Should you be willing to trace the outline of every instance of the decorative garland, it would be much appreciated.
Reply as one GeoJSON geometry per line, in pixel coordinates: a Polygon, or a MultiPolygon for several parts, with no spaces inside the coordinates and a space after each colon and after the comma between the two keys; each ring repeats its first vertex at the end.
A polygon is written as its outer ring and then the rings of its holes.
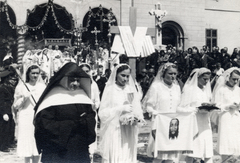
{"type": "MultiPolygon", "coordinates": [[[[73,27],[74,22],[72,20],[72,26],[70,30],[64,29],[59,23],[59,21],[58,21],[53,8],[57,6],[53,4],[53,0],[49,0],[49,1],[46,5],[42,6],[39,6],[42,8],[47,6],[47,8],[45,13],[39,25],[32,27],[26,24],[26,22],[22,25],[21,26],[15,25],[11,22],[8,10],[7,3],[5,0],[4,5],[0,10],[1,12],[5,12],[9,26],[13,29],[27,30],[29,29],[34,31],[39,29],[43,26],[47,19],[47,17],[49,13],[49,9],[51,8],[53,18],[54,16],[55,23],[60,30],[60,31],[65,33],[68,34],[73,34],[74,27],[73,27]]],[[[35,6],[35,7],[32,11],[28,10],[27,9],[28,14],[27,12],[28,15],[35,12],[37,6],[35,6]]],[[[71,17],[72,18],[71,14],[67,14],[71,17]]],[[[63,7],[62,7],[63,9],[65,8],[63,7]]]]}
{"type": "MultiPolygon", "coordinates": [[[[36,27],[31,27],[25,23],[25,26],[29,29],[30,29],[34,31],[40,29],[44,24],[46,22],[49,11],[50,6],[48,5],[45,13],[39,25],[35,26],[36,27]]],[[[32,13],[34,12],[30,12],[28,9],[28,17],[30,13],[32,13]]],[[[36,9],[36,5],[35,7],[34,11],[36,9]]]]}
{"type": "MultiPolygon", "coordinates": [[[[77,30],[74,29],[74,22],[72,19],[72,26],[70,30],[68,30],[62,27],[59,22],[54,11],[54,7],[57,9],[65,9],[65,7],[56,7],[58,6],[54,5],[53,0],[49,0],[49,1],[46,5],[40,6],[38,6],[42,8],[47,7],[46,11],[39,25],[32,27],[26,24],[26,22],[22,25],[20,26],[16,25],[11,22],[9,14],[8,9],[7,1],[5,1],[3,7],[0,8],[0,12],[5,12],[9,25],[12,29],[25,30],[29,30],[27,29],[34,30],[32,31],[38,30],[43,26],[47,19],[47,17],[49,13],[49,9],[51,8],[53,18],[54,16],[55,23],[60,30],[60,31],[65,33],[68,34],[75,34],[73,33],[77,30]]],[[[96,18],[96,16],[100,16],[107,17],[107,16],[109,13],[113,16],[115,16],[112,12],[111,8],[110,11],[106,14],[104,14],[102,6],[100,4],[99,9],[96,13],[93,13],[91,7],[89,7],[87,23],[86,28],[90,27],[91,17],[96,18]]],[[[34,9],[32,11],[28,10],[27,11],[28,16],[36,10],[37,4],[34,9]]],[[[72,15],[68,13],[65,11],[66,14],[68,14],[68,16],[72,18],[72,15]]]]}
{"type": "Polygon", "coordinates": [[[53,15],[55,22],[55,23],[60,30],[60,31],[65,33],[68,34],[73,34],[73,20],[72,23],[72,28],[69,30],[64,29],[60,24],[57,19],[57,18],[55,14],[53,5],[51,5],[51,7],[53,15]]]}

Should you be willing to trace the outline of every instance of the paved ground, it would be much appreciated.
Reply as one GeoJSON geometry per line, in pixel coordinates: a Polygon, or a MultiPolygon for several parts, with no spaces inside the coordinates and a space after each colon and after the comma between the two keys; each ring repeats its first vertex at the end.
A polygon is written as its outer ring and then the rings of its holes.
{"type": "MultiPolygon", "coordinates": [[[[138,145],[138,153],[137,160],[138,158],[138,163],[150,163],[152,162],[152,158],[147,157],[146,152],[147,145],[148,141],[148,137],[151,123],[150,124],[149,120],[147,125],[140,128],[139,138],[138,145]]],[[[13,148],[10,152],[0,152],[0,163],[24,163],[24,159],[16,156],[16,149],[13,148]]],[[[233,156],[230,158],[225,162],[223,163],[240,163],[240,156],[233,156]]],[[[222,163],[221,157],[218,154],[215,150],[214,151],[213,163],[222,163]]],[[[94,156],[94,163],[101,163],[101,156],[100,156],[97,151],[96,154],[94,156]]],[[[214,149],[216,148],[217,139],[217,135],[215,133],[213,136],[214,149]]]]}

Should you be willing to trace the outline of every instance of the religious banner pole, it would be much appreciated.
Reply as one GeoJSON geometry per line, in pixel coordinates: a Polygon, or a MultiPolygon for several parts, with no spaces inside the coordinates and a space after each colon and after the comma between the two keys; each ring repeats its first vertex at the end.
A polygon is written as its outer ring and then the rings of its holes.
{"type": "Polygon", "coordinates": [[[77,54],[77,61],[76,61],[79,66],[79,61],[80,63],[79,59],[81,55],[80,50],[80,45],[82,41],[82,33],[88,30],[86,29],[88,28],[82,27],[81,23],[79,27],[74,29],[73,33],[76,38],[74,43],[77,48],[78,51],[79,49],[79,52],[77,54]]]}
{"type": "Polygon", "coordinates": [[[99,30],[97,30],[97,26],[96,28],[95,26],[93,31],[90,32],[95,35],[95,44],[97,56],[97,73],[98,71],[99,63],[98,59],[99,61],[99,50],[97,37],[98,33],[102,32],[99,30]]]}
{"type": "Polygon", "coordinates": [[[116,19],[113,18],[113,15],[111,7],[110,10],[108,14],[107,15],[107,19],[103,19],[103,22],[107,22],[109,27],[108,31],[108,35],[106,36],[108,36],[109,50],[108,63],[109,67],[108,65],[109,70],[111,67],[111,39],[112,35],[110,29],[112,25],[112,23],[116,22],[116,19]]]}

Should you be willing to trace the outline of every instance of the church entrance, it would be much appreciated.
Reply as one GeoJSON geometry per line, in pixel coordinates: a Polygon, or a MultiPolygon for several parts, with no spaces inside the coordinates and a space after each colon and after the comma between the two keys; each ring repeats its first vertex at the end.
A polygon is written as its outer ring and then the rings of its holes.
{"type": "Polygon", "coordinates": [[[182,48],[184,51],[184,32],[181,26],[177,23],[173,21],[167,21],[162,24],[162,44],[164,45],[168,45],[170,44],[178,49],[178,48],[182,48]]]}

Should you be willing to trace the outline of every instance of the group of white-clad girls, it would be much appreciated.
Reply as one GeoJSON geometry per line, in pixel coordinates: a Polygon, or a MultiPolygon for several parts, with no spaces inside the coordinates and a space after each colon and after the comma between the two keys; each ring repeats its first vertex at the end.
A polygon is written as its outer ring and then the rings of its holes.
{"type": "MultiPolygon", "coordinates": [[[[178,73],[177,66],[172,63],[166,63],[160,67],[158,72],[147,93],[142,101],[137,91],[135,82],[131,76],[131,69],[129,65],[125,64],[119,64],[113,70],[107,82],[100,102],[98,89],[94,80],[91,80],[91,91],[92,107],[95,112],[99,108],[98,114],[101,123],[100,132],[100,140],[99,147],[102,158],[102,163],[137,163],[137,145],[139,124],[144,124],[143,109],[152,114],[152,126],[156,127],[158,125],[155,120],[158,115],[162,113],[191,112],[196,118],[198,130],[198,136],[193,141],[194,144],[192,154],[183,155],[178,151],[159,151],[154,148],[154,142],[150,133],[148,149],[148,156],[154,157],[153,163],[164,161],[177,163],[181,161],[192,162],[196,159],[205,161],[205,163],[211,163],[213,155],[213,146],[211,125],[210,120],[219,125],[218,143],[217,150],[222,156],[222,160],[226,160],[229,155],[240,155],[240,121],[239,115],[240,95],[239,81],[240,75],[240,70],[234,67],[227,70],[219,77],[212,92],[210,82],[211,71],[206,68],[194,69],[185,84],[182,91],[176,79],[178,73]],[[197,108],[205,103],[216,103],[216,106],[222,111],[201,111],[197,108]]],[[[26,163],[32,158],[33,162],[38,162],[39,158],[34,137],[34,126],[32,122],[34,115],[34,105],[46,87],[41,79],[40,70],[39,66],[32,65],[25,68],[23,78],[25,85],[21,81],[15,92],[15,100],[12,108],[18,109],[18,128],[19,126],[17,151],[18,155],[25,157],[26,163]]],[[[91,68],[87,63],[80,66],[86,73],[90,75],[91,68]]],[[[90,153],[92,154],[97,144],[90,146],[90,153]]],[[[161,132],[161,129],[157,129],[156,133],[161,132]]]]}
{"type": "MultiPolygon", "coordinates": [[[[232,155],[240,155],[240,141],[238,138],[240,134],[240,119],[239,115],[240,95],[239,81],[240,75],[240,70],[235,67],[228,69],[219,77],[213,90],[211,88],[210,83],[211,71],[206,68],[202,68],[194,69],[183,87],[182,92],[176,79],[178,73],[177,66],[172,63],[164,63],[160,68],[148,92],[141,103],[140,98],[130,74],[131,68],[125,64],[118,64],[111,75],[104,91],[99,111],[99,116],[101,121],[100,136],[100,151],[102,155],[103,161],[108,163],[113,162],[117,163],[132,162],[137,162],[137,144],[138,130],[137,123],[144,123],[141,105],[143,109],[152,114],[152,129],[159,125],[155,120],[157,116],[163,113],[192,112],[196,119],[198,132],[197,137],[193,138],[193,147],[191,154],[184,154],[176,150],[166,151],[161,151],[155,148],[162,145],[156,145],[151,131],[147,151],[149,157],[154,157],[153,163],[165,161],[165,162],[201,162],[202,159],[205,163],[211,163],[213,155],[213,146],[211,122],[217,124],[219,133],[218,136],[217,151],[222,157],[222,162],[232,155]],[[205,105],[214,105],[221,109],[212,111],[204,110],[198,108],[205,105]]],[[[156,133],[162,130],[157,128],[156,133]]]]}

